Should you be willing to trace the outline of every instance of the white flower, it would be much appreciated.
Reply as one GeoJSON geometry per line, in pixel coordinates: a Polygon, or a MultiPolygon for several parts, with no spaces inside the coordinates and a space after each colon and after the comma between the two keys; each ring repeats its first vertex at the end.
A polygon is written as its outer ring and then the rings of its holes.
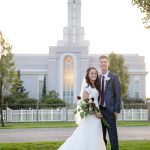
{"type": "Polygon", "coordinates": [[[82,104],[86,104],[86,101],[82,100],[81,102],[82,104]]]}
{"type": "Polygon", "coordinates": [[[89,98],[89,103],[93,103],[94,102],[90,99],[89,98]]]}
{"type": "Polygon", "coordinates": [[[108,81],[112,78],[109,77],[106,77],[105,80],[108,81]]]}

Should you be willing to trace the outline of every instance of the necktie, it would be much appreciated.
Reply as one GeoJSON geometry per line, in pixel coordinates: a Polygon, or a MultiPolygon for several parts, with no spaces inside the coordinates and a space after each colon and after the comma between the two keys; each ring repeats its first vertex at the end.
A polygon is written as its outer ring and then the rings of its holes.
{"type": "Polygon", "coordinates": [[[103,106],[104,104],[104,78],[106,77],[102,76],[101,89],[101,100],[100,105],[103,106]]]}

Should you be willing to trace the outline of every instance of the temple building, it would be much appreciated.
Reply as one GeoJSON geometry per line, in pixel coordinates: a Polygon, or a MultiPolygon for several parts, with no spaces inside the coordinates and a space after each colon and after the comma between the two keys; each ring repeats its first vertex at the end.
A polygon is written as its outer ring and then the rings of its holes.
{"type": "MultiPolygon", "coordinates": [[[[20,70],[21,74],[21,78],[27,91],[29,91],[29,95],[31,98],[40,99],[41,97],[44,79],[44,76],[46,76],[46,80],[47,90],[48,91],[54,90],[59,93],[60,98],[64,99],[67,103],[72,103],[75,101],[76,97],[79,93],[83,77],[85,74],[86,69],[90,66],[96,67],[99,71],[98,61],[99,63],[99,56],[104,54],[89,54],[89,41],[84,39],[84,29],[81,25],[81,0],[68,0],[68,26],[64,27],[63,34],[63,40],[57,42],[57,46],[49,46],[49,54],[15,54],[15,59],[16,69],[20,70]]],[[[140,56],[137,54],[123,54],[124,58],[128,66],[130,78],[129,89],[128,93],[130,97],[135,97],[145,99],[146,97],[146,77],[147,71],[146,73],[145,67],[144,56],[140,56]]]]}

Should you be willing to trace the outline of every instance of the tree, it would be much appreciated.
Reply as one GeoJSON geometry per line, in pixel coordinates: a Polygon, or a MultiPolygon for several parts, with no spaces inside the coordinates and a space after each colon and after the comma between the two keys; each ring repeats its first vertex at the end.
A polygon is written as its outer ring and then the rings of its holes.
{"type": "Polygon", "coordinates": [[[10,94],[11,90],[11,86],[12,86],[16,79],[16,73],[14,65],[13,56],[12,52],[11,54],[12,47],[6,40],[3,35],[1,31],[0,33],[0,114],[1,126],[4,126],[3,111],[3,103],[4,97],[5,97],[10,94]]]}
{"type": "Polygon", "coordinates": [[[50,99],[55,99],[59,98],[59,94],[54,90],[53,90],[49,92],[48,95],[50,99]]]}
{"type": "Polygon", "coordinates": [[[143,23],[145,26],[145,28],[149,29],[150,27],[150,0],[132,0],[132,4],[138,6],[136,7],[140,9],[140,10],[144,15],[143,19],[143,23]]]}
{"type": "Polygon", "coordinates": [[[46,74],[44,77],[43,89],[42,92],[42,96],[43,98],[46,94],[46,74]]]}
{"type": "Polygon", "coordinates": [[[50,91],[49,90],[48,94],[45,95],[42,99],[42,103],[49,104],[54,104],[55,105],[56,104],[62,106],[66,105],[65,104],[65,101],[59,98],[59,94],[54,90],[50,91]]]}
{"type": "Polygon", "coordinates": [[[23,101],[26,102],[28,98],[28,93],[24,87],[23,85],[23,81],[21,79],[21,75],[19,69],[17,72],[16,78],[12,86],[11,87],[11,91],[9,95],[4,98],[4,102],[7,103],[7,102],[10,103],[17,104],[21,104],[23,101]]]}
{"type": "Polygon", "coordinates": [[[14,84],[11,89],[12,89],[12,95],[16,97],[23,98],[28,98],[28,93],[24,87],[23,85],[23,81],[21,79],[20,69],[19,71],[18,69],[17,74],[17,78],[14,84]]]}
{"type": "Polygon", "coordinates": [[[20,69],[19,71],[18,69],[17,74],[17,78],[15,83],[12,87],[12,95],[13,95],[20,98],[28,98],[28,93],[24,87],[23,85],[23,81],[21,79],[20,69]]]}
{"type": "Polygon", "coordinates": [[[126,96],[128,91],[129,77],[127,64],[126,66],[125,61],[122,55],[117,54],[113,53],[112,53],[108,55],[109,59],[109,64],[110,62],[109,70],[115,73],[119,76],[121,82],[122,88],[122,96],[126,96]]]}

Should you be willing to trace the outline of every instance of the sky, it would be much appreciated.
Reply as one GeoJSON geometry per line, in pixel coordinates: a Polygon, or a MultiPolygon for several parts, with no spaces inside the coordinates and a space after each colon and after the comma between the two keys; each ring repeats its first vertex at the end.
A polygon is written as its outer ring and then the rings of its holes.
{"type": "MultiPolygon", "coordinates": [[[[145,29],[142,22],[142,18],[143,16],[140,11],[136,6],[132,6],[131,2],[132,0],[90,0],[81,0],[81,23],[84,28],[85,34],[85,39],[90,41],[89,53],[94,54],[111,53],[112,51],[116,53],[125,54],[138,54],[145,57],[146,69],[147,72],[150,72],[150,56],[149,52],[150,48],[150,30],[145,29]]],[[[18,54],[42,54],[48,54],[49,50],[49,46],[56,46],[58,40],[62,40],[63,36],[63,29],[67,24],[67,4],[68,0],[0,0],[0,31],[2,31],[5,36],[13,46],[13,53],[18,54]]],[[[150,98],[150,91],[149,93],[150,85],[150,73],[146,76],[146,96],[150,98]]]]}

